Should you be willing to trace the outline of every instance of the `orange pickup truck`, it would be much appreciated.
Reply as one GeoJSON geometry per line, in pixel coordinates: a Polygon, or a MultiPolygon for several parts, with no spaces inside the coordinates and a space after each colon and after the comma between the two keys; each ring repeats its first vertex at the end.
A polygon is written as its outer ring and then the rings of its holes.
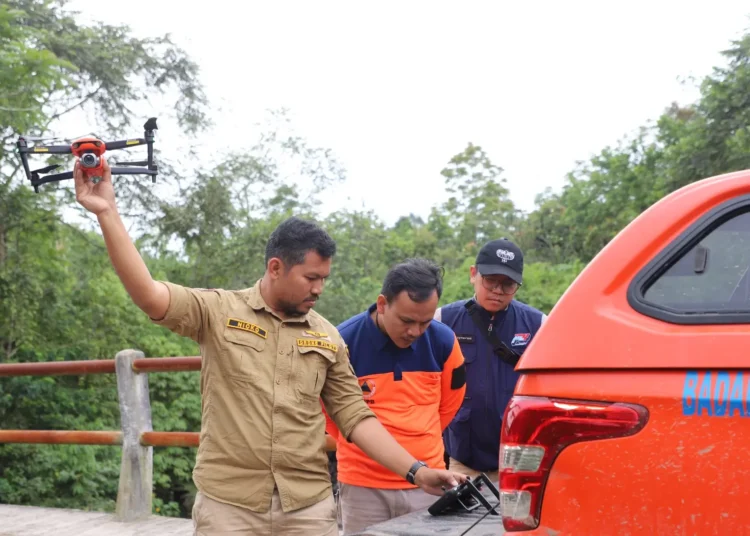
{"type": "Polygon", "coordinates": [[[503,525],[508,533],[543,535],[750,535],[750,170],[701,180],[668,195],[636,218],[597,255],[562,296],[516,367],[522,375],[506,411],[500,441],[500,492],[503,525]]]}

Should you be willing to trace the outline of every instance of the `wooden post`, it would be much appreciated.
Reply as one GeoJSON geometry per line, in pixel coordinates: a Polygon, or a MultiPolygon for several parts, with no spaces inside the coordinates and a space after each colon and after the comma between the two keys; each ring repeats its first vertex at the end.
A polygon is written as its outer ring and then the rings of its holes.
{"type": "Polygon", "coordinates": [[[133,360],[145,358],[142,352],[134,350],[123,350],[116,355],[115,364],[122,432],[122,457],[116,508],[116,516],[118,520],[125,522],[140,520],[149,517],[152,511],[153,461],[153,447],[140,445],[141,433],[152,431],[152,424],[148,380],[148,374],[137,374],[133,368],[133,360]]]}

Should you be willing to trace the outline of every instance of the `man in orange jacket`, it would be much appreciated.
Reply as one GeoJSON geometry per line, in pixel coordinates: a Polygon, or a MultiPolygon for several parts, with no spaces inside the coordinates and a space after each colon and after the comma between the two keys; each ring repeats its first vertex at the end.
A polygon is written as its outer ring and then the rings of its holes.
{"type": "MultiPolygon", "coordinates": [[[[337,327],[349,350],[351,363],[362,389],[364,399],[383,425],[410,454],[431,468],[445,468],[442,434],[462,403],[465,391],[465,372],[463,355],[455,335],[448,327],[433,319],[442,291],[442,270],[432,262],[422,259],[411,259],[390,269],[376,302],[363,312],[347,320],[337,327]]],[[[424,493],[418,487],[371,459],[355,445],[340,437],[332,420],[327,417],[327,433],[337,439],[338,476],[343,529],[345,535],[360,531],[371,525],[427,507],[436,500],[435,496],[424,493]]]]}

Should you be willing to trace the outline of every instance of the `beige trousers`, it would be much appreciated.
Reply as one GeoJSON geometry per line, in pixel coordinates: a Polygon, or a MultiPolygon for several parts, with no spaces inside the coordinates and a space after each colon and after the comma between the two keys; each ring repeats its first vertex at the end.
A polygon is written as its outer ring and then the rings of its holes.
{"type": "Polygon", "coordinates": [[[438,497],[429,494],[418,488],[401,490],[379,489],[363,487],[340,483],[339,505],[341,510],[343,536],[359,532],[372,525],[383,522],[396,517],[429,507],[438,497]]]}
{"type": "MultiPolygon", "coordinates": [[[[449,460],[449,470],[453,471],[469,476],[473,478],[479,476],[480,472],[469,467],[456,460],[451,457],[449,460]]],[[[485,472],[486,475],[494,484],[498,482],[498,471],[494,471],[490,472],[485,472]]]]}
{"type": "Polygon", "coordinates": [[[194,529],[194,536],[339,536],[336,516],[336,506],[332,495],[317,504],[291,512],[283,513],[278,491],[274,490],[270,510],[265,513],[258,513],[211,499],[200,492],[197,494],[192,513],[194,529]]]}

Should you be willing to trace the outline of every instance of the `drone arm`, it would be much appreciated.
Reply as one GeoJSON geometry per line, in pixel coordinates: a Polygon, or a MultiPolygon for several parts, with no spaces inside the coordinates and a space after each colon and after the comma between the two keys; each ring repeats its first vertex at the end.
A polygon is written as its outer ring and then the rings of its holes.
{"type": "Polygon", "coordinates": [[[28,161],[28,158],[25,149],[27,149],[27,142],[24,137],[20,137],[16,144],[18,153],[21,160],[24,171],[27,178],[30,179],[31,177],[31,173],[28,161]]]}
{"type": "Polygon", "coordinates": [[[124,140],[118,140],[105,143],[108,150],[115,150],[133,147],[141,145],[147,145],[147,160],[138,162],[122,163],[123,166],[130,165],[130,166],[139,165],[146,166],[141,170],[124,171],[125,168],[115,168],[120,170],[119,172],[112,170],[112,174],[146,174],[151,176],[154,182],[158,167],[154,163],[153,157],[154,131],[158,128],[156,122],[156,118],[150,118],[144,125],[144,136],[141,138],[135,138],[124,140]]]}
{"type": "MultiPolygon", "coordinates": [[[[72,179],[74,175],[72,171],[68,171],[43,177],[33,176],[31,182],[34,187],[44,184],[65,180],[72,179]]],[[[137,175],[142,174],[154,176],[157,176],[157,171],[143,168],[115,167],[111,168],[111,175],[137,175]]]]}
{"type": "Polygon", "coordinates": [[[18,149],[21,154],[27,153],[36,154],[71,154],[71,147],[68,145],[51,145],[45,146],[41,145],[37,145],[32,147],[24,146],[19,146],[18,149]]]}
{"type": "Polygon", "coordinates": [[[156,176],[158,171],[145,168],[127,167],[111,167],[111,175],[138,175],[143,174],[147,175],[156,176]]]}
{"type": "Polygon", "coordinates": [[[38,186],[44,184],[73,178],[73,174],[72,170],[67,172],[64,172],[46,176],[44,177],[32,176],[31,182],[32,186],[38,186]]]}

